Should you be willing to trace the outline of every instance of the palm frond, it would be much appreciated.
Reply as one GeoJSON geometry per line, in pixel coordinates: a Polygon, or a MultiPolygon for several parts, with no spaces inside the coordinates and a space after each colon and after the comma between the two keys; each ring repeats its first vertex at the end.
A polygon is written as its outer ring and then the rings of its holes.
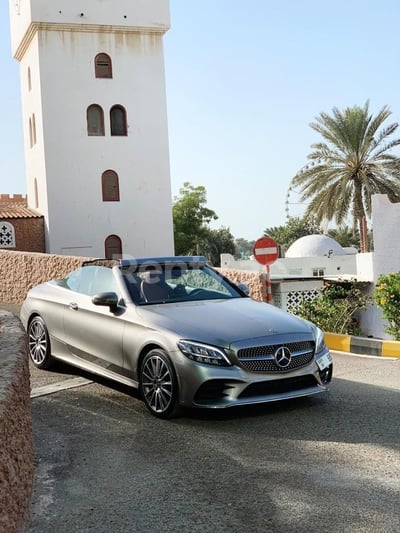
{"type": "Polygon", "coordinates": [[[323,219],[334,220],[340,225],[350,215],[359,226],[362,217],[371,215],[371,195],[378,193],[387,194],[392,201],[400,201],[400,157],[389,152],[400,145],[400,139],[390,139],[399,126],[396,122],[384,127],[384,122],[392,114],[386,105],[373,117],[369,111],[369,101],[363,107],[355,106],[346,108],[342,111],[334,107],[331,114],[322,112],[310,126],[322,136],[323,141],[311,145],[312,151],[309,155],[310,166],[297,174],[290,183],[299,188],[302,202],[309,201],[305,216],[314,216],[319,224],[323,219]]]}

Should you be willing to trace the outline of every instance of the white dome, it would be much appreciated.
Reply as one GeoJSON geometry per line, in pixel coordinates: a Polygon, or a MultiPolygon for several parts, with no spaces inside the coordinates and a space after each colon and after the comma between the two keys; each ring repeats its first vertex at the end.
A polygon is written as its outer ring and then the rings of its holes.
{"type": "Polygon", "coordinates": [[[332,238],[326,235],[309,235],[300,238],[291,245],[284,256],[289,258],[300,257],[317,257],[337,255],[346,255],[346,252],[339,243],[332,238]]]}

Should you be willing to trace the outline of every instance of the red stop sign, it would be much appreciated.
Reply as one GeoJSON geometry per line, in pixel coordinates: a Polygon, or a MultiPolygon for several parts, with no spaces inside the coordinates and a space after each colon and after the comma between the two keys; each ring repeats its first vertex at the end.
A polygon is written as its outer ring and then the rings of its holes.
{"type": "Polygon", "coordinates": [[[255,259],[260,263],[264,265],[270,265],[278,258],[279,252],[277,243],[269,237],[263,237],[257,240],[253,248],[253,254],[255,259]]]}

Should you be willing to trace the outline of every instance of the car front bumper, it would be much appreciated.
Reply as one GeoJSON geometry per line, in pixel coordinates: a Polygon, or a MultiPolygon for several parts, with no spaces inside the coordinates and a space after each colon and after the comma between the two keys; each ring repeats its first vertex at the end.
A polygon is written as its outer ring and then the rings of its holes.
{"type": "Polygon", "coordinates": [[[319,366],[315,358],[307,365],[298,369],[285,372],[251,372],[238,366],[220,367],[197,363],[188,360],[183,356],[178,357],[179,363],[186,368],[179,368],[178,375],[183,376],[180,380],[180,400],[182,405],[189,407],[220,409],[241,405],[250,405],[319,394],[327,391],[329,382],[331,381],[333,365],[328,349],[318,354],[319,366]]]}

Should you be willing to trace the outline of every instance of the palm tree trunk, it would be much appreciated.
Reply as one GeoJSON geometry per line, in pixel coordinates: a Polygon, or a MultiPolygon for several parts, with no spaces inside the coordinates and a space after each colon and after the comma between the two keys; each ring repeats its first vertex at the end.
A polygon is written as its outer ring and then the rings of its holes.
{"type": "Polygon", "coordinates": [[[368,233],[366,217],[364,214],[359,220],[360,245],[360,251],[361,253],[365,253],[369,251],[368,248],[368,233]]]}
{"type": "Polygon", "coordinates": [[[359,179],[355,179],[354,188],[354,205],[353,209],[355,216],[358,221],[359,226],[360,242],[360,252],[364,253],[368,251],[367,228],[366,215],[362,195],[362,190],[359,179]]]}

